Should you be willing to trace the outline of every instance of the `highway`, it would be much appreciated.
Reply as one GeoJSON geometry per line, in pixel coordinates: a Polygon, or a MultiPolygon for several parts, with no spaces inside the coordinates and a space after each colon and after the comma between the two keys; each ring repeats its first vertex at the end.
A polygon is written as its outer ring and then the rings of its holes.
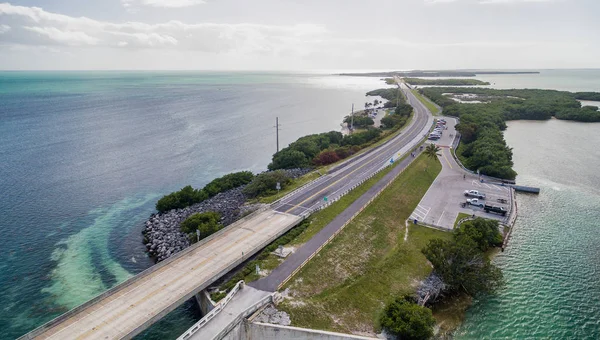
{"type": "Polygon", "coordinates": [[[400,134],[384,144],[352,159],[335,168],[328,174],[283,198],[269,209],[255,213],[227,227],[197,244],[135,276],[98,297],[76,308],[23,336],[22,339],[112,339],[131,338],[149,326],[257,252],[298,223],[303,218],[325,203],[324,198],[335,199],[366,177],[385,166],[392,157],[397,158],[400,150],[416,143],[426,130],[431,119],[426,109],[409,91],[405,91],[411,104],[415,109],[413,120],[400,134]]]}
{"type": "Polygon", "coordinates": [[[408,99],[408,103],[414,107],[414,116],[409,125],[398,135],[386,143],[368,152],[353,159],[342,166],[336,168],[329,174],[318,179],[313,185],[309,185],[305,190],[282,200],[272,208],[278,211],[300,216],[305,213],[313,211],[326,203],[325,196],[329,200],[335,200],[347,189],[358,183],[389,162],[392,158],[397,159],[399,150],[417,138],[423,135],[423,131],[431,117],[428,111],[420,101],[409,91],[405,89],[408,99]]]}

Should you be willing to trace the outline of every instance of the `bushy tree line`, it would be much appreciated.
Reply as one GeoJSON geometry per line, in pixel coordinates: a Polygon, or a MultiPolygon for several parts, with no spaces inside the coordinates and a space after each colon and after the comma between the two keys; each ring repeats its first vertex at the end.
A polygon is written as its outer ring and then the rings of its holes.
{"type": "Polygon", "coordinates": [[[516,178],[516,173],[512,168],[512,151],[505,143],[502,131],[506,129],[505,121],[522,119],[533,120],[543,120],[553,118],[590,122],[600,121],[600,112],[591,107],[582,107],[578,99],[595,99],[600,93],[586,92],[574,93],[552,90],[523,89],[501,90],[485,88],[424,88],[419,91],[441,106],[447,115],[459,117],[461,121],[456,129],[462,134],[462,145],[458,150],[465,166],[472,170],[479,170],[486,175],[508,179],[516,178]],[[447,96],[443,93],[466,94],[478,94],[478,100],[486,103],[458,103],[447,96]]]}
{"type": "Polygon", "coordinates": [[[474,296],[484,293],[493,293],[503,282],[502,272],[494,265],[490,261],[484,252],[493,247],[502,246],[502,236],[498,229],[498,221],[476,218],[475,220],[466,222],[454,231],[453,240],[432,239],[422,251],[425,256],[432,264],[436,273],[441,277],[445,284],[447,292],[457,292],[461,291],[469,295],[474,296]]]}
{"type": "Polygon", "coordinates": [[[353,119],[350,115],[344,119],[344,123],[351,124],[352,124],[354,128],[363,128],[374,125],[374,122],[372,118],[364,116],[354,116],[354,118],[353,119]]]}
{"type": "Polygon", "coordinates": [[[202,189],[195,189],[189,185],[177,191],[164,196],[156,202],[156,209],[161,213],[169,210],[185,208],[196,203],[199,203],[222,192],[250,183],[255,176],[249,171],[243,171],[225,175],[225,176],[215,179],[209,183],[202,189]]]}
{"type": "Polygon", "coordinates": [[[387,100],[387,101],[384,105],[385,108],[390,108],[395,107],[399,104],[405,103],[404,97],[399,93],[400,89],[396,87],[386,88],[378,89],[367,92],[367,96],[379,96],[387,100]]]}
{"type": "Polygon", "coordinates": [[[269,170],[300,168],[306,168],[315,165],[322,165],[329,164],[352,155],[362,147],[378,139],[382,133],[380,129],[372,128],[368,128],[367,130],[344,136],[341,133],[332,131],[330,132],[302,137],[285,148],[274,154],[272,161],[268,166],[269,170]]]}
{"type": "Polygon", "coordinates": [[[596,101],[600,101],[600,93],[596,92],[578,92],[574,93],[574,98],[580,100],[596,101]]]}
{"type": "Polygon", "coordinates": [[[403,78],[406,82],[412,85],[429,85],[452,86],[462,86],[483,85],[490,85],[490,83],[475,79],[434,79],[412,78],[403,78]]]}

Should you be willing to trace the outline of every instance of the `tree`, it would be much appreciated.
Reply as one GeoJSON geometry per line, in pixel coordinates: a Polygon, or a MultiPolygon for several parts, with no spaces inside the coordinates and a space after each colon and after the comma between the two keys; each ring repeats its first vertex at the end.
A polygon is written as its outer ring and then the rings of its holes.
{"type": "Polygon", "coordinates": [[[273,157],[273,161],[268,166],[269,170],[283,169],[304,168],[308,167],[309,162],[305,154],[301,152],[296,150],[285,149],[276,153],[273,157]]]}
{"type": "Polygon", "coordinates": [[[493,293],[502,283],[502,272],[488,260],[482,252],[478,249],[475,241],[468,237],[461,237],[454,240],[450,240],[432,239],[422,251],[425,256],[432,264],[436,273],[440,276],[446,285],[448,290],[455,291],[463,291],[469,295],[474,296],[483,293],[493,293]]]}
{"type": "Polygon", "coordinates": [[[199,239],[202,239],[210,235],[219,230],[223,227],[220,223],[220,214],[216,212],[206,212],[202,213],[197,213],[190,216],[180,224],[180,230],[188,235],[189,239],[193,242],[197,240],[196,230],[200,230],[200,235],[199,239]]]}
{"type": "MultiPolygon", "coordinates": [[[[437,145],[433,144],[429,144],[425,149],[424,153],[428,158],[433,160],[437,160],[437,156],[438,156],[437,152],[439,152],[441,150],[437,145]]],[[[428,169],[428,166],[426,166],[424,170],[426,173],[428,169]]]]}
{"type": "Polygon", "coordinates": [[[493,247],[502,246],[503,238],[499,230],[498,221],[478,217],[478,218],[464,223],[454,230],[454,235],[455,239],[459,240],[466,237],[471,239],[476,243],[479,250],[484,252],[493,247]]]}
{"type": "Polygon", "coordinates": [[[399,297],[386,306],[380,321],[382,327],[392,334],[402,339],[430,339],[433,335],[433,327],[435,324],[435,320],[430,309],[418,305],[406,297],[399,297]]]}
{"type": "Polygon", "coordinates": [[[280,183],[281,189],[284,189],[292,180],[286,175],[284,171],[280,170],[265,172],[258,175],[254,178],[252,182],[243,189],[243,193],[247,196],[251,198],[269,195],[275,192],[277,183],[280,183]]]}

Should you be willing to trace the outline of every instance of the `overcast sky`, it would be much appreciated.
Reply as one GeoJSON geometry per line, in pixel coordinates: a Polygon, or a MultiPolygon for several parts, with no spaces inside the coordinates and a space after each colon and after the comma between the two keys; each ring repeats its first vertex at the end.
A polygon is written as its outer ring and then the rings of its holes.
{"type": "Polygon", "coordinates": [[[254,0],[29,0],[0,3],[0,69],[112,69],[285,70],[448,69],[461,68],[600,68],[600,0],[254,0]]]}

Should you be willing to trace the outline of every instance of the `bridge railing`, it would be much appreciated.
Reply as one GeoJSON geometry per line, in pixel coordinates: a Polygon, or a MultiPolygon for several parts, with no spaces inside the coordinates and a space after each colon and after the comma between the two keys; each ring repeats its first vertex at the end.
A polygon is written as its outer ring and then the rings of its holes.
{"type": "Polygon", "coordinates": [[[20,339],[31,339],[41,334],[52,327],[66,320],[72,316],[93,305],[105,298],[135,283],[186,255],[226,232],[234,228],[248,220],[269,209],[269,207],[263,207],[205,238],[174,255],[156,264],[125,281],[98,295],[86,302],[51,320],[19,338],[20,339]]]}
{"type": "Polygon", "coordinates": [[[183,334],[176,340],[185,340],[192,336],[196,332],[205,325],[222,311],[231,300],[234,296],[243,286],[246,283],[242,280],[237,283],[227,295],[226,297],[218,302],[214,309],[213,309],[183,334]]]}

